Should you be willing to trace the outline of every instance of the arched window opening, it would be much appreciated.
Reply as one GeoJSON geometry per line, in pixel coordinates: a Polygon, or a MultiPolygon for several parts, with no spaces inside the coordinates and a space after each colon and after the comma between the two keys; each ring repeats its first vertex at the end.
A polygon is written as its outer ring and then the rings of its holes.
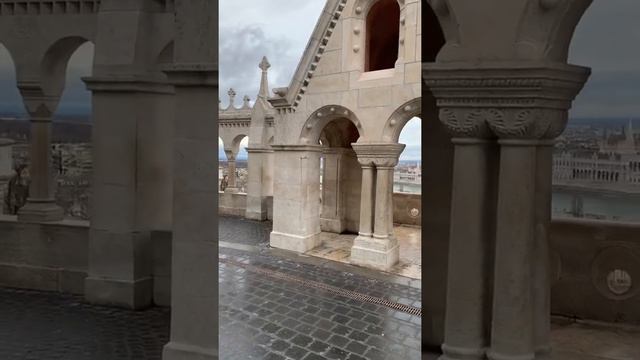
{"type": "Polygon", "coordinates": [[[407,145],[401,154],[394,173],[394,192],[400,193],[421,194],[422,167],[421,150],[422,142],[421,138],[422,130],[422,120],[418,117],[414,117],[406,123],[400,134],[399,143],[407,145]]]}
{"type": "Polygon", "coordinates": [[[374,71],[393,68],[398,57],[399,37],[400,8],[396,0],[380,0],[371,8],[367,16],[366,25],[366,48],[365,71],[374,71]]]}

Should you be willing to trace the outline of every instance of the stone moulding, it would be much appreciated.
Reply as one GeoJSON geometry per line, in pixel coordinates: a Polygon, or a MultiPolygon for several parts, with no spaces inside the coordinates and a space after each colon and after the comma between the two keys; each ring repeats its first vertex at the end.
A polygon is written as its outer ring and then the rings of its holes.
{"type": "Polygon", "coordinates": [[[460,66],[447,65],[425,64],[423,68],[424,85],[435,95],[437,105],[440,109],[440,120],[455,136],[485,138],[495,136],[502,138],[520,138],[551,139],[559,136],[566,126],[568,111],[574,98],[582,88],[590,73],[590,69],[573,65],[483,67],[471,69],[460,66]]]}
{"type": "Polygon", "coordinates": [[[138,92],[164,94],[175,94],[172,84],[171,84],[154,79],[138,77],[138,76],[120,76],[116,77],[83,77],[82,79],[85,83],[88,90],[95,92],[138,92]]]}

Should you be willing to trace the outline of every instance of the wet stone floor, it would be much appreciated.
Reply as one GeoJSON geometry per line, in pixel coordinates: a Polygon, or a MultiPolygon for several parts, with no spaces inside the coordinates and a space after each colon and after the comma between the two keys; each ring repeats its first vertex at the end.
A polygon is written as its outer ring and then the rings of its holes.
{"type": "Polygon", "coordinates": [[[0,360],[106,360],[129,359],[143,360],[160,359],[162,348],[169,340],[170,312],[168,308],[154,308],[143,311],[132,311],[91,305],[84,303],[83,297],[36,291],[0,288],[0,360]]]}
{"type": "Polygon", "coordinates": [[[289,254],[268,248],[268,224],[232,218],[220,218],[221,245],[220,250],[220,359],[300,359],[304,360],[327,359],[420,359],[421,317],[406,311],[397,310],[380,303],[362,300],[364,296],[377,299],[383,299],[412,308],[421,308],[421,292],[418,281],[400,280],[396,277],[382,277],[370,270],[364,270],[327,260],[289,254]],[[228,244],[238,243],[233,238],[243,233],[265,234],[245,248],[228,244]],[[347,295],[335,290],[348,290],[347,295]]]}

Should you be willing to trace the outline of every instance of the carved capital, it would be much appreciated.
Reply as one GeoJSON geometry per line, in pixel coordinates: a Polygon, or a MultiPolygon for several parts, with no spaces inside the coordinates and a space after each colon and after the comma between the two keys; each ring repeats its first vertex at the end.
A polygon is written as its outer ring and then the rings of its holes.
{"type": "Polygon", "coordinates": [[[359,163],[363,166],[390,167],[394,167],[398,164],[399,157],[405,147],[405,144],[389,143],[353,143],[352,146],[357,155],[359,163]]]}
{"type": "Polygon", "coordinates": [[[499,67],[480,67],[476,66],[428,64],[423,67],[425,84],[434,95],[440,111],[440,119],[455,137],[482,138],[496,137],[510,139],[552,139],[560,135],[566,126],[568,111],[574,98],[581,89],[590,73],[588,68],[566,65],[557,65],[542,67],[515,65],[499,67]]]}

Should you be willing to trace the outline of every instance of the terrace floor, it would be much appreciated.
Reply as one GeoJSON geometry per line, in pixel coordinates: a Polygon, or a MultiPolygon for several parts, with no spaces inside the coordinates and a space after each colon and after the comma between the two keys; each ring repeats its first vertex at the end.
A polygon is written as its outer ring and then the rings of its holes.
{"type": "MultiPolygon", "coordinates": [[[[300,255],[267,247],[270,223],[254,222],[242,219],[220,217],[220,359],[318,360],[323,359],[437,359],[438,354],[420,353],[422,283],[418,280],[307,255],[300,255]]],[[[170,309],[154,308],[143,311],[131,311],[87,304],[82,297],[37,291],[0,288],[0,359],[76,360],[149,359],[160,360],[162,348],[169,338],[170,309]]],[[[553,360],[640,360],[640,328],[571,321],[555,318],[552,327],[553,360]]]]}

